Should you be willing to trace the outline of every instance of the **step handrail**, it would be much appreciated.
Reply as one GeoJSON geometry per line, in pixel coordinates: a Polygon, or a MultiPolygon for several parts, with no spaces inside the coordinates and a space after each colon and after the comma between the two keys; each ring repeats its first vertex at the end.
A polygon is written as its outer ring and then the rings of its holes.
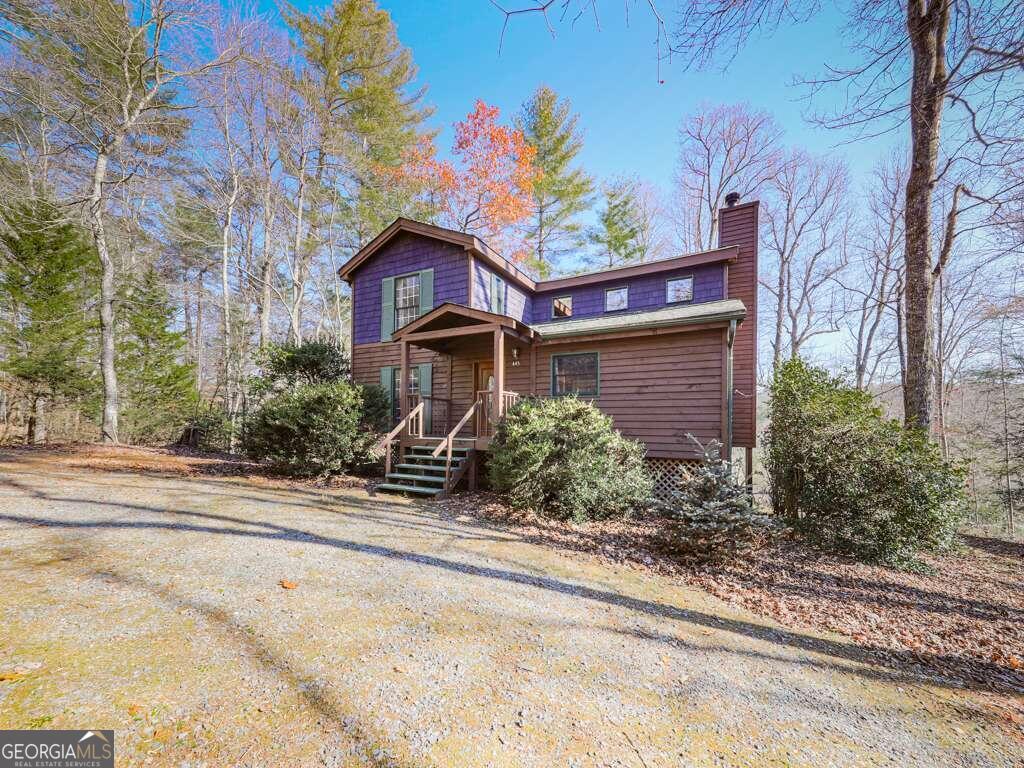
{"type": "Polygon", "coordinates": [[[430,455],[434,458],[438,458],[443,450],[447,447],[450,455],[455,437],[472,417],[482,402],[479,398],[467,411],[455,426],[438,445],[430,455]]]}
{"type": "Polygon", "coordinates": [[[470,407],[461,419],[438,446],[434,450],[430,455],[434,458],[438,458],[444,450],[446,453],[446,458],[444,480],[444,494],[447,496],[450,492],[451,467],[453,450],[455,437],[468,422],[482,404],[482,400],[478,398],[470,407]]]}
{"type": "MultiPolygon", "coordinates": [[[[383,449],[385,453],[385,464],[386,474],[391,472],[391,446],[396,436],[400,435],[403,429],[414,420],[417,416],[421,416],[424,408],[424,404],[422,401],[402,418],[398,424],[386,435],[378,442],[374,448],[375,452],[383,449]]],[[[422,429],[421,427],[419,436],[422,437],[422,429]]],[[[422,427],[422,420],[421,418],[420,425],[422,427]]]]}

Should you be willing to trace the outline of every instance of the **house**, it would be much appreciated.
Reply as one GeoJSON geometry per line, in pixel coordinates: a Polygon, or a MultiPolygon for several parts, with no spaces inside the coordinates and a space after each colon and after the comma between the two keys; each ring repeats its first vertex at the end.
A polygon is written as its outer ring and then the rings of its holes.
{"type": "Polygon", "coordinates": [[[758,202],[740,203],[734,194],[720,212],[719,248],[564,278],[536,281],[473,235],[398,218],[338,270],[353,290],[352,361],[355,383],[383,385],[393,403],[395,428],[381,443],[387,450],[388,489],[437,496],[447,493],[465,478],[472,487],[501,415],[521,396],[559,396],[573,393],[593,401],[623,434],[643,442],[656,477],[668,478],[697,454],[686,433],[746,449],[747,467],[755,440],[755,386],[758,202]]]}

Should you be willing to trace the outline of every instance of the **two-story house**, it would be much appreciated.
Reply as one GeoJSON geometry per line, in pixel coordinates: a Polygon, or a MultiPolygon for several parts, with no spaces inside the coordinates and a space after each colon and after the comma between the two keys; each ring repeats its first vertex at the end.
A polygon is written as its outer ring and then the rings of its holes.
{"type": "Polygon", "coordinates": [[[758,202],[739,203],[735,194],[719,213],[719,241],[717,249],[568,277],[537,281],[472,235],[404,219],[396,220],[341,267],[338,274],[352,286],[352,362],[355,382],[382,385],[392,398],[396,428],[388,438],[388,482],[383,488],[437,496],[448,492],[465,476],[472,485],[501,415],[521,396],[555,397],[572,394],[594,401],[624,435],[643,441],[655,476],[670,477],[681,463],[696,457],[686,433],[746,449],[747,468],[755,441],[757,248],[758,202]]]}

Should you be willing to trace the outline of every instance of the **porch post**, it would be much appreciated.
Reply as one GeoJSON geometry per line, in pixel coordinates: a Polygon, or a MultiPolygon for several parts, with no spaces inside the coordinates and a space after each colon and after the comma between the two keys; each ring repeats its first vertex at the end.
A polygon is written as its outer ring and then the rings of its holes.
{"type": "Polygon", "coordinates": [[[494,332],[494,367],[495,389],[492,399],[493,422],[496,426],[503,413],[503,397],[505,378],[504,329],[499,325],[494,332]]]}
{"type": "Polygon", "coordinates": [[[400,343],[400,382],[398,387],[399,407],[399,414],[402,419],[408,414],[409,366],[409,349],[408,342],[403,339],[400,343]]]}

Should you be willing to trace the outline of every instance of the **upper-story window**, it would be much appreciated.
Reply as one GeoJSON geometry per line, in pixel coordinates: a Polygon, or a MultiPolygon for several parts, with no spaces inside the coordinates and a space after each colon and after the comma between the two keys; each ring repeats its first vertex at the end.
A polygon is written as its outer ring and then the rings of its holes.
{"type": "Polygon", "coordinates": [[[564,318],[572,317],[572,296],[557,297],[553,299],[552,310],[552,319],[564,318]]]}
{"type": "Polygon", "coordinates": [[[628,287],[621,287],[619,288],[609,289],[605,291],[605,311],[607,312],[624,310],[628,308],[628,287]]]}
{"type": "Polygon", "coordinates": [[[670,304],[684,302],[692,301],[693,297],[693,276],[686,276],[688,277],[673,278],[666,281],[666,303],[670,304]]]}
{"type": "Polygon", "coordinates": [[[506,308],[506,285],[504,279],[496,275],[492,274],[491,279],[490,304],[490,312],[497,314],[505,314],[506,308]]]}
{"type": "Polygon", "coordinates": [[[398,329],[420,316],[420,277],[419,273],[396,278],[395,283],[395,329],[398,329]]]}

